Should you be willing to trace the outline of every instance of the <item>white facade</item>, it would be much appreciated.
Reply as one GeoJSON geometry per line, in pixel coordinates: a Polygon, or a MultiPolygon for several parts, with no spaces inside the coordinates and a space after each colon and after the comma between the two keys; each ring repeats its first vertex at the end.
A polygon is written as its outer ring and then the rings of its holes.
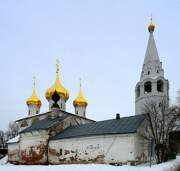
{"type": "Polygon", "coordinates": [[[18,163],[19,161],[19,143],[17,142],[15,143],[9,143],[8,146],[8,162],[14,163],[18,163]]]}
{"type": "Polygon", "coordinates": [[[84,137],[65,139],[54,140],[49,142],[49,158],[48,156],[49,163],[53,164],[70,163],[126,163],[129,161],[134,161],[138,159],[140,160],[144,160],[147,158],[146,154],[142,148],[142,143],[139,143],[138,137],[137,134],[125,134],[119,135],[121,134],[117,135],[106,135],[96,136],[84,137]]]}
{"type": "Polygon", "coordinates": [[[46,131],[35,131],[31,133],[21,134],[21,136],[19,144],[19,162],[22,164],[45,164],[47,161],[47,157],[46,153],[47,149],[47,142],[49,138],[48,132],[46,131]]]}

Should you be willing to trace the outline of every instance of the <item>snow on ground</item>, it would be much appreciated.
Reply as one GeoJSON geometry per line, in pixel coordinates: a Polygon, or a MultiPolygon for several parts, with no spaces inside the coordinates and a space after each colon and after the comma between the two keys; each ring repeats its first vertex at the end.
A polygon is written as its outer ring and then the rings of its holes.
{"type": "Polygon", "coordinates": [[[3,157],[5,158],[0,159],[0,168],[2,164],[3,165],[7,164],[8,156],[3,157]]]}
{"type": "Polygon", "coordinates": [[[180,155],[176,160],[172,160],[168,162],[161,164],[152,166],[151,168],[146,166],[125,166],[127,165],[121,166],[114,166],[98,164],[82,164],[64,165],[50,165],[46,166],[42,165],[34,165],[30,166],[26,165],[19,165],[5,164],[7,161],[7,157],[0,160],[0,170],[3,171],[60,171],[84,171],[126,171],[179,171],[174,169],[180,167],[180,155]]]}

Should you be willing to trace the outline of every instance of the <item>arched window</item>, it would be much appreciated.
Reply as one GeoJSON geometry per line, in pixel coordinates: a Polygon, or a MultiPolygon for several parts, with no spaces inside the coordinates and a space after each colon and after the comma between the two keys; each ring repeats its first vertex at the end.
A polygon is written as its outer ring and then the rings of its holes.
{"type": "Polygon", "coordinates": [[[159,92],[163,92],[164,87],[163,86],[163,81],[162,80],[158,80],[157,83],[157,91],[159,92]]]}
{"type": "Polygon", "coordinates": [[[136,91],[136,97],[139,97],[140,95],[140,85],[138,85],[136,91]]]}
{"type": "Polygon", "coordinates": [[[27,127],[28,125],[28,124],[26,121],[22,121],[21,125],[19,126],[22,127],[27,127]]]}
{"type": "Polygon", "coordinates": [[[145,94],[148,93],[152,92],[152,83],[149,81],[147,81],[144,85],[144,92],[145,94]]]}

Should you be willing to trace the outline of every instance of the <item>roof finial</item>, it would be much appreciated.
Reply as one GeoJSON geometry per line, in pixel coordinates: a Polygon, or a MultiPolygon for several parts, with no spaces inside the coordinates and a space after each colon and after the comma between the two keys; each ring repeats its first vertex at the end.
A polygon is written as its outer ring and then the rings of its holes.
{"type": "Polygon", "coordinates": [[[37,77],[33,76],[33,87],[35,90],[36,82],[36,78],[37,77]]]}
{"type": "Polygon", "coordinates": [[[59,63],[60,63],[58,59],[56,61],[56,74],[60,73],[59,72],[59,63]]]}
{"type": "Polygon", "coordinates": [[[153,19],[152,14],[151,12],[150,21],[150,25],[148,27],[149,32],[152,33],[154,31],[155,27],[155,26],[152,22],[152,17],[153,19]]]}
{"type": "Polygon", "coordinates": [[[82,80],[83,79],[79,78],[80,84],[80,89],[82,86],[82,80]]]}
{"type": "Polygon", "coordinates": [[[152,14],[151,12],[150,20],[152,24],[152,18],[153,20],[152,14]]]}

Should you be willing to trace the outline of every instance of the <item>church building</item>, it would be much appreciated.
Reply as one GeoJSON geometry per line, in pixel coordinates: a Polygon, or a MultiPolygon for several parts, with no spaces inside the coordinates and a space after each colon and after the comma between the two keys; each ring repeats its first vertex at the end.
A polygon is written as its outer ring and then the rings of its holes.
{"type": "Polygon", "coordinates": [[[95,121],[87,117],[86,108],[88,104],[87,100],[83,96],[82,84],[80,83],[79,91],[77,97],[73,100],[74,109],[74,113],[69,113],[66,109],[66,103],[69,97],[69,93],[67,89],[62,86],[61,80],[59,77],[59,63],[56,64],[56,78],[54,84],[45,92],[45,96],[49,104],[49,111],[40,114],[41,102],[36,93],[35,82],[32,94],[27,100],[28,112],[28,116],[16,121],[19,129],[19,135],[8,142],[8,158],[9,162],[17,164],[61,164],[84,163],[93,163],[120,164],[136,161],[143,162],[148,160],[149,155],[148,142],[143,135],[146,124],[146,115],[143,114],[143,104],[148,100],[152,98],[156,100],[158,104],[163,96],[169,100],[169,82],[164,76],[164,71],[162,67],[162,63],[159,58],[153,34],[156,26],[151,22],[148,28],[149,34],[149,38],[141,74],[140,79],[135,87],[135,115],[125,117],[121,117],[120,114],[116,114],[111,120],[95,121]]]}

